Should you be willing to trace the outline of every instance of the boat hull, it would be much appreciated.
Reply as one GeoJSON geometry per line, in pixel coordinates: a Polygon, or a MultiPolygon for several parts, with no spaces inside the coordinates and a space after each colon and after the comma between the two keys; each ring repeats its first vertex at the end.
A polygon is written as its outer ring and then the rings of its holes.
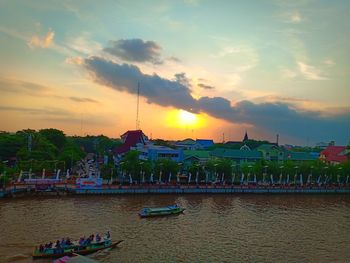
{"type": "Polygon", "coordinates": [[[158,217],[171,215],[175,215],[183,213],[183,211],[186,209],[182,208],[177,208],[177,209],[166,211],[151,212],[149,213],[140,212],[139,215],[141,218],[152,217],[158,217]]]}
{"type": "Polygon", "coordinates": [[[116,247],[119,243],[123,242],[123,240],[118,240],[120,241],[110,243],[109,245],[97,246],[94,247],[94,244],[83,246],[87,248],[85,250],[82,246],[77,246],[69,248],[65,248],[63,252],[59,253],[41,253],[36,251],[32,254],[32,258],[34,259],[47,258],[57,258],[65,256],[71,256],[74,254],[85,255],[93,253],[103,249],[112,248],[116,247]],[[79,249],[82,248],[84,249],[79,249]]]}

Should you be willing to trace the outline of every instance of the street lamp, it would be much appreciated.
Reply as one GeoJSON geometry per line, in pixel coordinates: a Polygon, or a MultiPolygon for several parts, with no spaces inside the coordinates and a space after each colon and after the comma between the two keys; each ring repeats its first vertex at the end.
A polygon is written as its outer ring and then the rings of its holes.
{"type": "Polygon", "coordinates": [[[141,182],[141,175],[142,177],[142,182],[143,184],[145,180],[143,172],[143,162],[141,162],[139,163],[140,167],[140,171],[139,182],[141,182]]]}
{"type": "Polygon", "coordinates": [[[235,175],[233,167],[237,166],[233,164],[231,166],[231,183],[233,186],[235,179],[235,175]]]}
{"type": "Polygon", "coordinates": [[[214,163],[214,171],[215,179],[215,183],[216,183],[218,178],[217,177],[216,167],[218,166],[217,162],[215,165],[214,163]]]}
{"type": "Polygon", "coordinates": [[[267,170],[268,166],[266,164],[264,167],[263,179],[263,183],[265,183],[265,178],[267,174],[267,170]]]}
{"type": "Polygon", "coordinates": [[[294,180],[294,184],[296,184],[296,180],[298,169],[300,167],[296,166],[294,167],[295,169],[295,173],[294,180]]]}
{"type": "Polygon", "coordinates": [[[179,165],[178,169],[179,169],[177,173],[177,183],[180,183],[180,174],[182,171],[182,163],[178,163],[178,167],[179,165]]]}
{"type": "Polygon", "coordinates": [[[314,167],[312,165],[310,168],[310,174],[307,182],[308,184],[312,184],[312,171],[314,167]]]}
{"type": "Polygon", "coordinates": [[[157,183],[161,184],[162,174],[162,169],[163,163],[161,163],[159,164],[160,168],[159,181],[158,179],[159,182],[157,183]]]}
{"type": "Polygon", "coordinates": [[[339,170],[337,178],[337,182],[339,186],[340,182],[341,170],[344,168],[340,167],[337,169],[339,170]]]}
{"type": "Polygon", "coordinates": [[[324,184],[326,184],[328,179],[327,170],[329,168],[327,165],[325,168],[324,166],[325,172],[325,177],[324,184]]]}
{"type": "Polygon", "coordinates": [[[120,162],[118,165],[119,175],[120,179],[120,183],[122,184],[124,180],[124,176],[122,164],[123,166],[124,162],[120,162]]]}
{"type": "Polygon", "coordinates": [[[196,174],[196,180],[195,178],[196,181],[197,186],[198,184],[199,177],[198,179],[199,175],[199,170],[200,164],[198,163],[196,164],[195,165],[197,169],[196,174]]]}
{"type": "Polygon", "coordinates": [[[249,165],[248,167],[249,169],[247,177],[247,184],[249,184],[251,171],[252,165],[249,165]]]}
{"type": "Polygon", "coordinates": [[[282,183],[283,171],[284,166],[283,165],[279,167],[281,169],[279,183],[280,185],[282,183]]]}

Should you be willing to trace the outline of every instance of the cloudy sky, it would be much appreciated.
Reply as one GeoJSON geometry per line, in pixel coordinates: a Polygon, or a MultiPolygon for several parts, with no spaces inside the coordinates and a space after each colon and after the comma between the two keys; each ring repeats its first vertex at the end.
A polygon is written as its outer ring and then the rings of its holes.
{"type": "Polygon", "coordinates": [[[251,138],[275,141],[276,134],[280,135],[280,142],[314,146],[316,142],[335,140],[338,145],[347,144],[350,139],[350,1],[303,0],[239,1],[182,0],[174,1],[31,1],[1,0],[0,8],[0,130],[14,131],[26,128],[36,129],[53,127],[63,130],[70,135],[101,134],[116,137],[128,130],[136,129],[137,88],[140,84],[139,125],[146,135],[156,138],[172,139],[195,138],[210,138],[216,141],[241,140],[246,130],[251,138]]]}

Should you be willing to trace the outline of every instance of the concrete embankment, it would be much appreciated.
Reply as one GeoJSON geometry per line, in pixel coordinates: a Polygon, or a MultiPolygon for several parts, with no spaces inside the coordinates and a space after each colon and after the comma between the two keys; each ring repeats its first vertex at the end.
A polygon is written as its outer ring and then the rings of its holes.
{"type": "Polygon", "coordinates": [[[201,186],[169,186],[163,185],[158,187],[154,185],[150,186],[116,186],[104,185],[103,187],[95,189],[86,189],[78,188],[74,185],[70,185],[57,185],[51,186],[45,189],[39,188],[34,185],[22,186],[20,187],[10,186],[0,191],[0,197],[11,196],[16,196],[30,194],[46,195],[61,194],[93,195],[121,195],[128,194],[132,195],[139,194],[350,194],[350,187],[346,186],[340,187],[331,186],[315,187],[317,186],[310,187],[306,186],[302,187],[298,186],[294,187],[258,186],[251,187],[249,186],[201,186]]]}

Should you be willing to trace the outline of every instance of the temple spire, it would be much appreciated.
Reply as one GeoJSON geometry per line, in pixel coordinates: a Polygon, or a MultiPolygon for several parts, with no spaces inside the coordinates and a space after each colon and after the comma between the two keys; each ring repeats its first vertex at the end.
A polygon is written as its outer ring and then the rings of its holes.
{"type": "Polygon", "coordinates": [[[243,141],[244,142],[249,140],[248,135],[246,130],[245,135],[243,141]]]}

